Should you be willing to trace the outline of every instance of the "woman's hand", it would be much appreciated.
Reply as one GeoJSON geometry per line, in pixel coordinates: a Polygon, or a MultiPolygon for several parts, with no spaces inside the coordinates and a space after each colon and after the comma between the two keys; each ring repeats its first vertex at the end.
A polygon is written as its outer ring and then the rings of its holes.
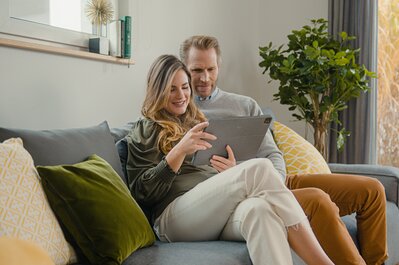
{"type": "Polygon", "coordinates": [[[228,144],[226,147],[227,155],[228,153],[228,158],[225,158],[217,155],[213,155],[210,161],[212,167],[216,169],[219,173],[220,172],[224,171],[236,165],[236,162],[233,150],[232,149],[228,144]]]}
{"type": "Polygon", "coordinates": [[[206,140],[216,140],[216,136],[209,133],[202,131],[210,124],[207,122],[203,122],[196,125],[186,133],[184,137],[180,141],[172,150],[175,149],[186,155],[192,154],[199,150],[205,150],[213,146],[206,140]]]}
{"type": "Polygon", "coordinates": [[[165,158],[169,166],[174,172],[178,172],[184,160],[186,155],[192,154],[199,150],[203,150],[213,147],[207,140],[216,140],[216,136],[203,131],[209,124],[208,122],[203,122],[198,124],[188,131],[182,139],[172,149],[166,156],[165,158]]]}

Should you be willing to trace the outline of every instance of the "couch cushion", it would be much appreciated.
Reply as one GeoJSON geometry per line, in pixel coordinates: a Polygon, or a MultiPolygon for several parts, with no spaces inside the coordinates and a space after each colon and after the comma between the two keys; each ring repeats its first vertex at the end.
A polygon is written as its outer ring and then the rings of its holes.
{"type": "Polygon", "coordinates": [[[0,128],[0,142],[13,137],[18,137],[22,138],[25,147],[29,152],[33,158],[35,165],[50,166],[48,165],[71,164],[83,161],[92,154],[96,154],[104,158],[115,170],[121,177],[127,183],[123,176],[122,170],[117,152],[107,122],[105,121],[98,125],[84,128],[54,130],[34,130],[18,129],[0,128]]]}
{"type": "Polygon", "coordinates": [[[384,263],[387,264],[399,264],[399,211],[398,207],[393,203],[388,201],[387,204],[387,232],[388,251],[389,255],[388,260],[384,263]]]}
{"type": "MultiPolygon", "coordinates": [[[[73,251],[65,239],[57,220],[49,205],[39,180],[37,172],[33,164],[33,161],[29,153],[24,149],[20,138],[12,138],[0,144],[0,236],[6,236],[32,240],[47,252],[56,265],[67,264],[75,255],[73,251]]],[[[9,264],[3,263],[0,260],[0,264],[9,264]]]]}
{"type": "Polygon", "coordinates": [[[132,252],[141,247],[151,245],[155,239],[153,232],[144,214],[131,196],[129,190],[109,164],[97,155],[92,155],[86,161],[71,165],[49,166],[38,166],[37,169],[42,179],[42,184],[54,212],[66,228],[89,261],[94,264],[121,264],[132,252]]]}
{"type": "Polygon", "coordinates": [[[189,264],[202,265],[248,265],[252,264],[249,257],[245,242],[212,241],[206,242],[194,242],[186,243],[182,242],[170,243],[165,243],[157,241],[155,245],[149,248],[140,249],[131,255],[122,265],[146,265],[150,264],[155,265],[185,265],[189,264]]]}
{"type": "Polygon", "coordinates": [[[309,174],[313,173],[326,174],[331,172],[326,162],[322,156],[312,144],[311,144],[295,132],[286,126],[278,122],[274,122],[274,129],[273,133],[276,144],[283,154],[284,159],[286,164],[287,175],[302,174],[309,174]]]}

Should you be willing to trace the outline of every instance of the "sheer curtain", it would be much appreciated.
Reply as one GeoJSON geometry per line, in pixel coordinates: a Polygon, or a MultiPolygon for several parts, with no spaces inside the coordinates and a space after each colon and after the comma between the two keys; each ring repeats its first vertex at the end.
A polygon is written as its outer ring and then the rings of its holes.
{"type": "MultiPolygon", "coordinates": [[[[336,147],[336,134],[334,130],[342,128],[336,124],[332,124],[329,133],[329,162],[348,163],[376,163],[376,116],[377,82],[374,78],[370,84],[371,90],[367,93],[362,94],[360,97],[349,102],[348,108],[338,115],[343,125],[352,134],[348,137],[343,151],[339,152],[336,147]]],[[[378,31],[377,24],[378,19],[377,14],[378,0],[329,0],[329,10],[328,14],[329,28],[329,33],[336,37],[339,32],[344,31],[351,35],[356,37],[352,44],[354,48],[361,48],[358,60],[358,64],[364,64],[370,71],[377,72],[377,35],[378,31]]]]}

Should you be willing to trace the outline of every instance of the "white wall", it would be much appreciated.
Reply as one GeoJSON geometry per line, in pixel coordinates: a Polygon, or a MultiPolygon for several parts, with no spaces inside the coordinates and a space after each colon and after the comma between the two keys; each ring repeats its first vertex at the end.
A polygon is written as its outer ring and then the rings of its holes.
{"type": "Polygon", "coordinates": [[[200,1],[184,0],[132,0],[129,9],[133,19],[133,56],[137,63],[129,68],[126,66],[4,47],[0,47],[0,126],[29,128],[35,129],[77,127],[96,124],[107,119],[111,126],[118,126],[135,119],[140,115],[140,109],[145,93],[145,80],[149,66],[158,55],[166,53],[177,54],[179,45],[182,40],[194,34],[209,34],[218,38],[222,46],[223,60],[218,84],[224,89],[253,97],[262,105],[270,105],[279,120],[289,125],[303,135],[303,125],[297,122],[293,123],[286,107],[271,101],[272,95],[276,90],[276,84],[267,84],[267,77],[261,74],[261,70],[258,66],[260,59],[257,48],[271,41],[278,45],[286,42],[286,36],[292,29],[296,29],[309,22],[311,18],[327,17],[328,0],[283,0],[279,1],[265,0],[204,0],[200,1]]]}

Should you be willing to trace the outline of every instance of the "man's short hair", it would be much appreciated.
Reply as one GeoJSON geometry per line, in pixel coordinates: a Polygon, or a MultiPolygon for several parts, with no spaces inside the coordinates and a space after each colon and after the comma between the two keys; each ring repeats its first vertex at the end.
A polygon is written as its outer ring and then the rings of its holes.
{"type": "Polygon", "coordinates": [[[220,47],[218,41],[215,37],[202,35],[196,35],[198,36],[193,36],[187,39],[181,44],[180,49],[180,58],[186,65],[189,51],[192,47],[201,50],[207,50],[213,48],[215,49],[217,56],[217,61],[218,65],[220,65],[221,59],[221,52],[220,47]]]}

